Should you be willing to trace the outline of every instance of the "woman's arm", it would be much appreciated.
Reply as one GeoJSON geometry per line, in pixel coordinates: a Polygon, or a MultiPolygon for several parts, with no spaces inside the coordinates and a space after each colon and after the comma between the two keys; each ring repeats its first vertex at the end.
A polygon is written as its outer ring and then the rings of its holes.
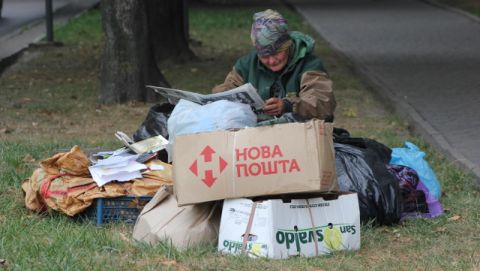
{"type": "Polygon", "coordinates": [[[214,93],[226,91],[240,86],[244,84],[244,80],[243,79],[240,75],[235,69],[236,68],[232,68],[232,72],[231,70],[226,77],[225,81],[221,84],[216,86],[212,89],[212,93],[214,93]]]}
{"type": "Polygon", "coordinates": [[[335,106],[336,108],[336,103],[332,88],[332,82],[328,77],[327,73],[319,71],[308,71],[302,74],[300,85],[299,97],[287,97],[286,100],[291,103],[292,108],[292,112],[305,119],[317,118],[332,122],[333,121],[335,106]]]}

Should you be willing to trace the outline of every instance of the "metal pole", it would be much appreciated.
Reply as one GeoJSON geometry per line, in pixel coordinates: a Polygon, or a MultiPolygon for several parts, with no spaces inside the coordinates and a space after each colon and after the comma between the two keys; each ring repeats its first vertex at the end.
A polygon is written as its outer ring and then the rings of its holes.
{"type": "Polygon", "coordinates": [[[53,19],[52,4],[52,0],[47,0],[45,1],[46,5],[46,32],[47,42],[53,42],[54,38],[53,29],[53,19]]]}

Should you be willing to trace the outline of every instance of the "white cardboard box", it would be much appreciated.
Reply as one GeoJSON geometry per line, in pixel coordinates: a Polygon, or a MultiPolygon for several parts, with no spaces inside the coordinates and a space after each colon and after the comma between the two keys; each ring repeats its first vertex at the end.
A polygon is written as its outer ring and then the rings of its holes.
{"type": "MultiPolygon", "coordinates": [[[[340,194],[337,199],[327,200],[321,197],[306,199],[292,199],[290,203],[283,202],[280,198],[261,202],[257,202],[251,226],[249,237],[245,245],[245,252],[252,257],[287,258],[293,256],[299,256],[310,257],[325,254],[338,250],[356,250],[360,248],[360,215],[357,196],[356,192],[347,194],[340,194]]],[[[242,253],[243,237],[247,231],[247,226],[254,203],[249,199],[232,199],[224,201],[221,220],[218,249],[221,253],[238,255],[242,253]]]]}
{"type": "Polygon", "coordinates": [[[179,205],[184,205],[223,199],[305,192],[336,191],[337,187],[334,152],[332,135],[333,125],[319,120],[313,120],[305,123],[292,123],[243,129],[236,131],[220,131],[177,136],[174,145],[173,169],[174,189],[179,205]]]}

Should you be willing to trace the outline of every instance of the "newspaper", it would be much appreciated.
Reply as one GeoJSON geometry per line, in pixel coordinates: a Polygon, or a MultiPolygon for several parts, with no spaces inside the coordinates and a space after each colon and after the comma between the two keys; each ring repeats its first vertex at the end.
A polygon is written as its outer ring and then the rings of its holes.
{"type": "Polygon", "coordinates": [[[228,100],[234,102],[246,103],[256,110],[259,110],[263,108],[264,102],[262,98],[258,94],[255,88],[249,83],[243,85],[233,89],[227,91],[211,94],[203,94],[182,90],[147,85],[147,87],[151,88],[157,93],[163,96],[173,103],[177,103],[179,99],[183,99],[203,105],[212,102],[220,100],[228,100]]]}
{"type": "Polygon", "coordinates": [[[169,141],[163,137],[164,136],[159,135],[145,139],[139,142],[135,142],[131,139],[125,133],[121,131],[116,131],[115,135],[124,145],[126,147],[138,154],[149,153],[157,152],[165,148],[169,141]]]}

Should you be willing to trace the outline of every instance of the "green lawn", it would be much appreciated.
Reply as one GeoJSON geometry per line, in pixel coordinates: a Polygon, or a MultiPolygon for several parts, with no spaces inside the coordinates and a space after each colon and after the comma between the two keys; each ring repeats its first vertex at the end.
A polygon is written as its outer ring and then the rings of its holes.
{"type": "MultiPolygon", "coordinates": [[[[401,147],[406,140],[411,140],[427,152],[427,157],[443,187],[442,203],[446,211],[445,215],[435,219],[413,219],[395,227],[379,227],[363,226],[361,230],[362,246],[359,251],[339,252],[317,258],[294,258],[286,260],[255,259],[223,256],[216,253],[216,245],[195,247],[179,252],[167,244],[152,246],[135,242],[131,237],[132,227],[120,224],[97,227],[93,223],[79,222],[59,213],[33,214],[25,209],[20,185],[38,165],[39,161],[52,155],[55,150],[69,148],[76,144],[84,148],[113,149],[121,146],[113,135],[118,129],[131,135],[143,120],[151,104],[134,104],[111,106],[102,106],[95,104],[99,89],[99,71],[102,41],[99,11],[89,12],[68,25],[56,30],[56,38],[64,42],[64,47],[33,48],[26,51],[17,63],[0,76],[0,258],[5,260],[0,266],[12,270],[263,270],[480,270],[480,199],[478,191],[472,190],[474,178],[456,167],[419,138],[410,134],[408,125],[404,120],[392,113],[371,94],[367,85],[353,71],[340,56],[330,49],[296,13],[283,6],[277,6],[278,10],[289,20],[291,29],[309,33],[317,39],[316,53],[322,57],[333,79],[338,104],[335,126],[348,129],[353,136],[373,138],[391,147],[401,147]]],[[[190,31],[193,49],[200,59],[194,62],[168,65],[161,70],[174,87],[207,92],[216,84],[220,83],[238,56],[250,49],[249,27],[252,13],[267,8],[239,4],[235,6],[218,4],[214,6],[193,5],[190,10],[190,31]]]]}

